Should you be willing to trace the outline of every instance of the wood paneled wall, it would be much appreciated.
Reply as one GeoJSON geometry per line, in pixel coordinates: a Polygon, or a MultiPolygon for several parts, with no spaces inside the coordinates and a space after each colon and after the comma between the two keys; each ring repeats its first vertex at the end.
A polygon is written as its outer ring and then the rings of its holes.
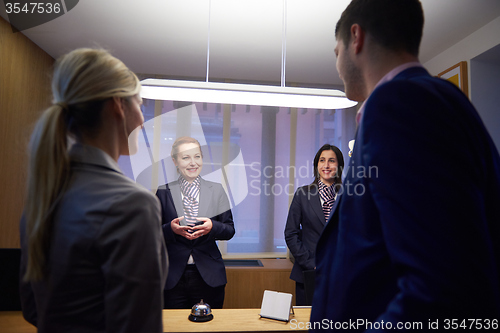
{"type": "Polygon", "coordinates": [[[293,264],[287,259],[261,259],[263,267],[226,267],[227,278],[228,282],[226,286],[225,293],[224,308],[261,308],[263,295],[265,290],[269,290],[293,294],[293,304],[295,304],[295,282],[289,278],[293,264]]]}
{"type": "Polygon", "coordinates": [[[50,78],[53,66],[54,59],[21,33],[13,33],[9,23],[0,16],[0,178],[0,248],[16,248],[20,247],[18,226],[24,203],[27,165],[27,146],[33,125],[43,109],[50,105],[51,101],[50,78]]]}

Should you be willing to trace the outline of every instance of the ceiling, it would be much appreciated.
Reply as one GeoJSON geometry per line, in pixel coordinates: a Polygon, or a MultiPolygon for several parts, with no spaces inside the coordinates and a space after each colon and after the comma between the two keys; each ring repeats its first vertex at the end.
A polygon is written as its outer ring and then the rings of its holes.
{"type": "MultiPolygon", "coordinates": [[[[55,58],[75,48],[82,47],[104,47],[126,63],[132,70],[143,77],[155,75],[166,78],[205,80],[207,73],[207,45],[209,40],[209,80],[248,83],[253,82],[279,84],[281,79],[282,49],[283,39],[286,46],[285,77],[287,86],[320,87],[335,87],[342,84],[335,67],[335,48],[334,29],[337,21],[350,0],[120,0],[81,0],[75,7],[65,14],[53,20],[21,32],[55,58]],[[283,8],[286,2],[286,25],[284,30],[283,8]]],[[[499,16],[500,16],[500,0],[422,0],[426,22],[419,60],[424,63],[499,16]]],[[[6,19],[5,8],[0,5],[0,15],[6,19]]]]}

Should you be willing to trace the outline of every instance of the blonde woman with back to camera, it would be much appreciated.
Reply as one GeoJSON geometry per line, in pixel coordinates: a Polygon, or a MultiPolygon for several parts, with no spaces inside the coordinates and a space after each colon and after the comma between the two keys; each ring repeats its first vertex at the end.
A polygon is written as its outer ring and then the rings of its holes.
{"type": "Polygon", "coordinates": [[[162,293],[167,271],[167,256],[161,230],[160,205],[155,196],[126,177],[120,170],[117,163],[119,155],[129,155],[128,138],[134,129],[142,125],[144,120],[141,111],[140,84],[136,76],[119,60],[102,50],[78,49],[60,58],[56,63],[52,83],[54,104],[44,111],[31,137],[27,201],[20,228],[22,253],[21,268],[21,295],[24,318],[43,332],[162,332],[162,293]],[[76,142],[70,147],[68,138],[76,142]]]}

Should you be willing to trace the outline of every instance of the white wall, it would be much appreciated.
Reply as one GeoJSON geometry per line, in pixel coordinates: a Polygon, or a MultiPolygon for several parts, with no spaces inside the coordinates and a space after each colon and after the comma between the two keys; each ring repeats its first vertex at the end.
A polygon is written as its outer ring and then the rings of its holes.
{"type": "Polygon", "coordinates": [[[499,111],[500,99],[500,60],[486,63],[480,60],[484,55],[489,54],[490,60],[497,57],[490,54],[499,54],[490,51],[496,46],[500,44],[500,17],[498,17],[437,56],[423,64],[432,75],[436,75],[461,61],[467,61],[469,96],[473,104],[476,108],[498,149],[500,150],[500,115],[499,111]]]}
{"type": "MultiPolygon", "coordinates": [[[[437,56],[423,64],[429,71],[431,75],[436,75],[461,61],[468,61],[468,76],[470,79],[470,60],[495,46],[500,44],[500,17],[498,17],[492,21],[437,56]]],[[[471,84],[469,84],[469,97],[472,97],[471,90],[471,84]]]]}
{"type": "Polygon", "coordinates": [[[500,70],[500,65],[473,59],[471,62],[471,72],[472,74],[470,78],[472,92],[474,97],[472,101],[481,117],[498,150],[500,147],[500,70]]]}

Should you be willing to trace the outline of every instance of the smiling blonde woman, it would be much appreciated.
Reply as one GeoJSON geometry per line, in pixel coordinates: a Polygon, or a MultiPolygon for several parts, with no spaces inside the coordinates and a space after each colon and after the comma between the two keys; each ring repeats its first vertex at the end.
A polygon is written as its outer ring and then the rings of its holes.
{"type": "Polygon", "coordinates": [[[178,180],[162,186],[158,190],[156,194],[160,200],[162,208],[163,231],[170,258],[170,270],[165,289],[165,308],[190,308],[202,299],[213,308],[222,308],[225,294],[225,286],[227,282],[224,262],[216,243],[217,240],[230,240],[235,233],[233,218],[227,196],[221,184],[204,180],[200,175],[203,165],[203,156],[199,142],[195,139],[190,137],[180,137],[173,144],[171,156],[179,174],[178,180]]]}

